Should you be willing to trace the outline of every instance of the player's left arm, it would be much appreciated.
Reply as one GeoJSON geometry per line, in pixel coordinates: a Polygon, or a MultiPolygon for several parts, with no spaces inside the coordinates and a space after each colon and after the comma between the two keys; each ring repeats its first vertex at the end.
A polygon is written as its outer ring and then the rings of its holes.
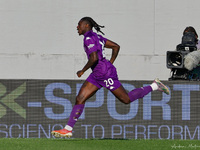
{"type": "Polygon", "coordinates": [[[86,71],[95,64],[98,60],[98,58],[97,51],[95,51],[91,53],[87,63],[86,64],[83,68],[83,69],[77,72],[77,76],[80,77],[84,74],[85,70],[86,71]]]}
{"type": "Polygon", "coordinates": [[[120,46],[116,43],[110,40],[107,40],[105,44],[105,47],[108,48],[112,49],[112,54],[110,60],[111,63],[113,64],[118,55],[120,48],[120,46]]]}

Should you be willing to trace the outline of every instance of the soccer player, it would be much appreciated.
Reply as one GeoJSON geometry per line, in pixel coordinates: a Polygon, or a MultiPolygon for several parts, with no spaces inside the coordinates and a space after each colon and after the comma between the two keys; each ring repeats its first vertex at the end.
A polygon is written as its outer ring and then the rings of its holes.
{"type": "Polygon", "coordinates": [[[77,72],[77,76],[80,77],[90,68],[92,69],[92,72],[83,84],[76,98],[76,102],[73,108],[71,113],[67,124],[63,129],[50,132],[56,137],[72,137],[72,130],[75,124],[82,113],[84,106],[85,102],[92,96],[102,87],[104,87],[111,91],[122,103],[128,104],[140,98],[142,98],[150,92],[157,90],[169,94],[169,91],[167,87],[156,78],[151,85],[139,88],[134,89],[128,93],[126,91],[118,79],[117,71],[113,64],[117,56],[120,49],[120,46],[116,43],[99,35],[91,30],[94,28],[99,32],[104,33],[100,30],[105,26],[101,26],[94,21],[91,17],[83,17],[78,23],[77,29],[79,35],[84,35],[84,48],[87,55],[88,60],[83,69],[77,72]],[[112,54],[110,60],[105,59],[104,47],[112,50],[112,54]]]}

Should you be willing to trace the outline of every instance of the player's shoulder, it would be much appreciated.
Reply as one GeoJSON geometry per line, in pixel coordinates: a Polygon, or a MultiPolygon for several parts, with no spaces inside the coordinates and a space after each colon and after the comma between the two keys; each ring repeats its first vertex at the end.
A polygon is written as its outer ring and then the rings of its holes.
{"type": "Polygon", "coordinates": [[[104,42],[108,41],[106,40],[108,39],[103,36],[99,34],[97,35],[99,40],[104,42]]]}
{"type": "Polygon", "coordinates": [[[97,35],[95,32],[91,31],[89,31],[84,37],[84,42],[89,43],[87,42],[92,42],[96,41],[97,35]]]}

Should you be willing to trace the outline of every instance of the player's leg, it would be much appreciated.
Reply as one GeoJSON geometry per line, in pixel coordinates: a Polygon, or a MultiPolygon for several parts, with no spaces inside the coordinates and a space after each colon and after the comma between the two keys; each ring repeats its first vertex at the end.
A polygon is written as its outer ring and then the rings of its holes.
{"type": "Polygon", "coordinates": [[[83,110],[85,105],[86,100],[93,96],[98,90],[99,88],[93,84],[87,81],[85,81],[82,86],[77,96],[76,97],[76,103],[73,108],[69,119],[67,125],[71,127],[71,128],[68,129],[72,129],[78,119],[82,113],[83,110]]]}
{"type": "Polygon", "coordinates": [[[141,87],[143,88],[137,88],[133,90],[128,93],[126,91],[123,86],[120,86],[119,88],[113,91],[111,91],[120,101],[126,104],[128,104],[140,98],[142,98],[150,92],[152,91],[152,90],[151,86],[141,87]]]}
{"type": "Polygon", "coordinates": [[[140,98],[142,98],[149,93],[153,91],[158,90],[167,94],[169,94],[169,91],[167,87],[161,82],[157,79],[155,79],[151,85],[139,88],[134,89],[128,93],[126,91],[123,86],[121,86],[115,90],[113,91],[111,91],[120,101],[126,104],[128,104],[140,98]]]}
{"type": "Polygon", "coordinates": [[[122,85],[120,87],[113,91],[111,91],[115,96],[115,97],[123,103],[128,104],[131,102],[127,92],[122,85]]]}
{"type": "Polygon", "coordinates": [[[108,67],[109,65],[107,72],[109,72],[110,73],[102,79],[102,82],[99,82],[101,85],[109,90],[122,102],[126,104],[127,104],[136,100],[137,99],[142,98],[150,92],[155,90],[159,90],[166,93],[167,94],[169,94],[169,92],[168,88],[157,79],[155,80],[154,81],[151,85],[140,88],[133,89],[133,90],[128,93],[126,91],[119,81],[116,69],[113,65],[110,65],[110,63],[107,63],[108,67]]]}
{"type": "Polygon", "coordinates": [[[99,87],[98,87],[91,83],[87,81],[85,81],[82,86],[77,96],[76,97],[76,103],[73,108],[71,113],[67,124],[64,129],[53,131],[52,132],[53,135],[57,137],[71,137],[72,135],[72,130],[79,117],[80,117],[83,111],[84,107],[84,105],[87,99],[88,99],[92,96],[98,91],[99,87]]]}
{"type": "Polygon", "coordinates": [[[92,83],[87,81],[85,81],[81,87],[77,96],[76,97],[76,105],[83,104],[85,104],[86,100],[93,96],[98,90],[100,87],[98,87],[92,83]]]}

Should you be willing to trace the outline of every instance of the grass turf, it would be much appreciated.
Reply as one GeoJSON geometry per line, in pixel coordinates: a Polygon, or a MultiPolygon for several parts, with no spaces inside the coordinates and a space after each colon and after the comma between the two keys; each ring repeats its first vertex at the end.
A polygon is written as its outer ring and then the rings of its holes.
{"type": "Polygon", "coordinates": [[[155,139],[151,140],[135,140],[131,139],[127,140],[121,139],[123,140],[117,139],[54,139],[40,138],[42,139],[36,138],[27,139],[21,138],[0,138],[0,150],[68,150],[121,150],[161,150],[182,149],[189,150],[196,149],[200,149],[200,144],[199,140],[159,140],[155,139]]]}

